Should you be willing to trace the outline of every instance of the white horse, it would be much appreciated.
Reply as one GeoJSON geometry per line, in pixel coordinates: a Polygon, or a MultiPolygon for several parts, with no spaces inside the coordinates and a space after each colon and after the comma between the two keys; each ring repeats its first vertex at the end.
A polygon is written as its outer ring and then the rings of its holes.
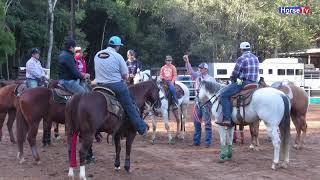
{"type": "MultiPolygon", "coordinates": [[[[187,110],[190,99],[190,92],[186,85],[180,82],[176,81],[176,84],[182,88],[184,95],[179,99],[178,100],[178,106],[180,110],[180,117],[178,110],[173,110],[173,113],[177,123],[177,127],[176,136],[174,137],[184,139],[185,124],[187,115],[187,110]]],[[[169,124],[169,109],[168,100],[165,95],[165,91],[163,87],[164,86],[159,85],[161,84],[159,78],[158,80],[158,84],[160,89],[159,94],[159,96],[161,100],[161,112],[165,126],[168,136],[168,143],[171,144],[173,143],[173,140],[169,124]]],[[[140,71],[139,70],[134,78],[134,84],[144,81],[148,80],[151,76],[150,75],[150,70],[146,70],[142,72],[140,71]]],[[[156,135],[156,130],[157,122],[154,117],[155,116],[151,116],[153,129],[153,133],[151,143],[153,144],[155,143],[156,135]]],[[[146,105],[148,106],[147,110],[150,114],[152,111],[151,105],[146,105]]]]}
{"type": "MultiPolygon", "coordinates": [[[[256,90],[253,94],[251,102],[245,108],[245,122],[250,123],[261,120],[264,122],[267,128],[268,135],[271,137],[274,148],[274,153],[273,162],[271,168],[276,169],[279,163],[279,158],[284,161],[280,165],[285,168],[289,165],[289,152],[290,130],[290,102],[287,96],[282,92],[273,88],[267,87],[256,90]],[[278,129],[280,129],[281,139],[279,138],[278,129]]],[[[217,83],[203,81],[200,86],[199,95],[201,102],[210,101],[213,103],[212,109],[212,113],[217,119],[221,117],[221,106],[217,109],[219,102],[218,98],[222,89],[223,92],[224,85],[217,83]]],[[[217,125],[220,137],[221,149],[220,158],[219,156],[220,162],[224,162],[232,157],[232,150],[233,134],[234,128],[228,128],[217,125]],[[226,149],[226,143],[228,143],[228,152],[226,149]]],[[[236,108],[233,108],[232,115],[232,119],[235,124],[240,124],[236,117],[237,112],[236,108]]],[[[240,115],[244,118],[242,110],[240,115]]]]}

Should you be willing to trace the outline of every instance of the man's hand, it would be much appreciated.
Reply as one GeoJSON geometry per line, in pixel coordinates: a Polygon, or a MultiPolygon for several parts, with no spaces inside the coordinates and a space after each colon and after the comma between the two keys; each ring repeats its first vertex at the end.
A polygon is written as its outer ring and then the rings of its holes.
{"type": "Polygon", "coordinates": [[[86,79],[90,79],[90,74],[86,73],[84,75],[85,80],[86,79]]]}
{"type": "Polygon", "coordinates": [[[183,58],[183,60],[187,63],[189,63],[189,60],[188,55],[184,55],[183,58]]]}

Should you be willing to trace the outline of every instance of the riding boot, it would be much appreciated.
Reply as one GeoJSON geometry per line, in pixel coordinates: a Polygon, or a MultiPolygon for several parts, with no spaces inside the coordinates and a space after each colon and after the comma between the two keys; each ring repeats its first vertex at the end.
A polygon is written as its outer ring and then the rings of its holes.
{"type": "Polygon", "coordinates": [[[90,149],[89,147],[88,152],[86,158],[86,162],[87,164],[94,163],[96,159],[94,155],[93,156],[92,146],[90,146],[90,149]]]}

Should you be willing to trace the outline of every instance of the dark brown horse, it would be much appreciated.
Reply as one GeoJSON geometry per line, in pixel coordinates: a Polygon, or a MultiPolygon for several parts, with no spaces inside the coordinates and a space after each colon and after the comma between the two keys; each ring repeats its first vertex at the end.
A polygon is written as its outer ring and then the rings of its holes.
{"type": "MultiPolygon", "coordinates": [[[[122,108],[116,113],[110,111],[110,107],[113,108],[119,107],[111,103],[111,97],[95,91],[93,92],[74,95],[67,104],[66,111],[66,124],[69,158],[70,166],[68,175],[74,177],[73,169],[76,165],[76,143],[77,135],[81,134],[81,146],[79,154],[80,158],[80,178],[85,179],[85,158],[88,152],[88,148],[92,145],[94,136],[96,132],[106,132],[113,135],[113,140],[115,144],[116,156],[114,164],[116,170],[120,170],[120,152],[121,148],[120,141],[121,137],[126,137],[126,149],[125,168],[128,172],[130,168],[130,156],[132,144],[136,135],[136,131],[131,123],[125,118],[127,118],[122,108]]],[[[147,101],[153,104],[160,104],[159,93],[159,88],[154,80],[150,80],[129,87],[129,91],[133,95],[137,105],[140,110],[143,110],[147,101]]]]}

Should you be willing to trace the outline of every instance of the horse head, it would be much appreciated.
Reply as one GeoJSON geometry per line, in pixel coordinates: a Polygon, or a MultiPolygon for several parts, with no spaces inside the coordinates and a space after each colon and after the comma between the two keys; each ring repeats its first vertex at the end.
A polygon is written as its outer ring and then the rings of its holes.
{"type": "Polygon", "coordinates": [[[220,90],[224,88],[225,86],[224,84],[216,83],[218,82],[201,81],[199,88],[198,97],[201,102],[203,102],[207,101],[214,96],[217,96],[219,94],[220,90]]]}
{"type": "Polygon", "coordinates": [[[137,83],[149,80],[151,78],[150,71],[151,70],[140,71],[141,70],[137,71],[137,72],[133,79],[133,84],[137,84],[137,83]]]}

